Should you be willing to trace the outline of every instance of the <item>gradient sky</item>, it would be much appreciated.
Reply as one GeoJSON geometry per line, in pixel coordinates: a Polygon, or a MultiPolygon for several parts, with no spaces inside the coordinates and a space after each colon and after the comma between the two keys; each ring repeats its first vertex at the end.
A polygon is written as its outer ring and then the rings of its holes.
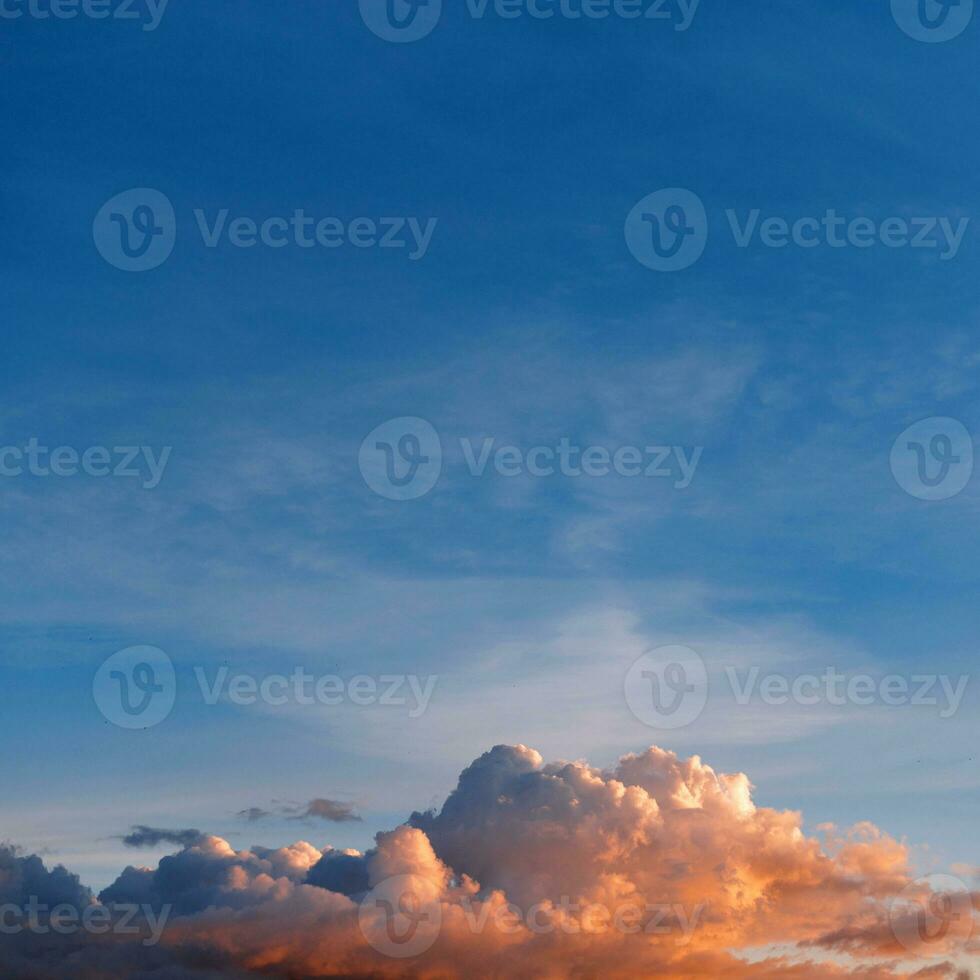
{"type": "Polygon", "coordinates": [[[977,236],[972,220],[955,259],[924,249],[734,246],[724,211],[772,216],[971,217],[978,213],[974,24],[949,43],[921,44],[899,30],[886,3],[842,5],[768,0],[746,6],[704,1],[686,32],[661,21],[475,20],[450,2],[433,34],[413,44],[388,44],[366,29],[355,3],[170,3],[156,31],[119,21],[0,19],[0,261],[5,337],[0,445],[174,447],[162,482],[151,491],[128,479],[1,477],[0,739],[0,837],[64,863],[97,888],[133,859],[118,838],[133,825],[200,828],[244,846],[298,838],[365,849],[376,832],[443,798],[465,764],[499,741],[602,765],[654,743],[751,776],[760,804],[805,811],[808,826],[868,820],[914,844],[923,871],[980,863],[976,684],[952,719],[928,707],[739,707],[719,689],[699,719],[680,731],[653,732],[626,708],[622,677],[643,650],[671,642],[696,648],[717,680],[727,664],[793,674],[827,668],[876,674],[973,674],[980,620],[977,602],[980,494],[976,480],[948,501],[919,501],[899,488],[888,465],[893,441],[911,423],[938,415],[980,427],[977,236]],[[439,675],[434,701],[421,719],[383,708],[207,707],[195,693],[194,667],[239,672],[439,675]],[[704,447],[695,480],[683,491],[662,480],[470,477],[458,440],[504,444],[704,447]],[[224,210],[258,220],[303,209],[312,216],[438,218],[424,258],[386,249],[204,248],[192,214],[224,210]],[[111,726],[92,702],[93,674],[110,653],[139,643],[163,648],[177,665],[178,702],[166,722],[140,733],[111,726]],[[360,442],[381,422],[420,416],[437,428],[446,456],[439,484],[421,500],[396,502],[375,495],[357,470],[360,442]],[[703,259],[683,272],[654,273],[629,254],[623,224],[635,202],[661,188],[688,188],[704,201],[711,229],[703,259]],[[177,244],[168,262],[144,274],[113,269],[94,247],[91,224],[105,201],[133,187],[159,189],[177,210],[177,244]],[[323,797],[353,804],[364,820],[302,829],[281,816],[250,825],[235,814],[323,797]]]}

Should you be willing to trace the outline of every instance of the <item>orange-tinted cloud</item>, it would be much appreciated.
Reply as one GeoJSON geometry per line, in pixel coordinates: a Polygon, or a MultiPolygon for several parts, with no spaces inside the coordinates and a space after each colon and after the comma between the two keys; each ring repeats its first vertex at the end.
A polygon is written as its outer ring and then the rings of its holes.
{"type": "Polygon", "coordinates": [[[718,774],[696,757],[684,761],[658,747],[625,758],[606,772],[581,763],[544,764],[536,752],[523,746],[498,746],[469,766],[439,813],[414,814],[408,824],[379,836],[376,848],[364,855],[298,844],[278,850],[236,851],[220,838],[206,838],[148,869],[128,869],[100,899],[174,907],[156,957],[167,956],[189,976],[268,974],[283,976],[538,977],[801,978],[968,977],[962,964],[977,951],[973,934],[980,897],[948,878],[915,881],[906,846],[868,824],[814,838],[803,834],[800,814],[755,806],[747,776],[718,774]]]}

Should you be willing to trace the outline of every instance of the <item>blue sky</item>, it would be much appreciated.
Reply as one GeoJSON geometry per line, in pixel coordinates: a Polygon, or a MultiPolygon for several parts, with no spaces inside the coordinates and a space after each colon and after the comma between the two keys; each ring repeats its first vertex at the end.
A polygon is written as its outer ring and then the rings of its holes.
{"type": "Polygon", "coordinates": [[[438,28],[417,43],[388,44],[367,30],[355,4],[172,3],[153,32],[124,21],[1,19],[0,260],[5,331],[0,445],[173,447],[161,485],[148,491],[133,479],[2,477],[0,733],[5,740],[0,836],[64,862],[97,887],[134,859],[116,838],[132,825],[199,827],[245,845],[297,838],[364,848],[375,832],[444,797],[462,766],[497,742],[526,742],[546,755],[607,763],[654,742],[752,777],[760,801],[844,824],[866,819],[932,849],[918,856],[929,870],[980,861],[974,833],[980,805],[975,688],[952,719],[920,707],[738,709],[721,696],[687,729],[656,733],[632,716],[622,700],[623,673],[645,649],[672,642],[698,649],[716,680],[726,664],[907,674],[971,674],[977,637],[977,483],[946,501],[918,501],[895,483],[888,458],[897,435],[923,417],[949,417],[978,428],[977,235],[972,220],[953,259],[933,249],[735,246],[724,212],[785,217],[972,218],[978,208],[973,70],[977,24],[947,43],[921,44],[901,32],[885,3],[848,6],[779,0],[742,7],[703,2],[686,32],[660,21],[481,20],[448,3],[438,28]],[[207,706],[194,693],[194,669],[439,676],[439,687],[422,719],[385,709],[207,706]],[[469,476],[459,440],[502,444],[702,447],[697,476],[682,492],[660,479],[469,476]],[[302,209],[314,216],[438,219],[424,257],[378,248],[205,248],[193,212],[261,220],[302,209]],[[168,721],[142,733],[119,730],[98,713],[90,694],[95,670],[115,650],[143,643],[165,649],[178,668],[178,701],[168,721]],[[397,502],[374,495],[357,469],[361,440],[383,421],[422,417],[438,431],[445,455],[440,483],[420,500],[397,502]],[[629,254],[623,224],[635,202],[662,188],[686,188],[704,201],[709,231],[703,258],[686,270],[658,274],[629,254]],[[104,262],[93,242],[92,221],[107,200],[134,187],[160,190],[176,210],[176,247],[159,269],[131,274],[104,262]],[[281,818],[249,826],[237,811],[320,797],[355,802],[363,822],[298,828],[281,818]]]}

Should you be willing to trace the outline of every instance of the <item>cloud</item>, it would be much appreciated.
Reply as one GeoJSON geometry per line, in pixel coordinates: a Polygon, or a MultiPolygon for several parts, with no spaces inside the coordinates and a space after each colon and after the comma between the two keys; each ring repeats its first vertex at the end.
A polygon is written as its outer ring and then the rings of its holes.
{"type": "Polygon", "coordinates": [[[140,825],[133,826],[130,833],[122,837],[124,845],[131,848],[153,848],[165,843],[185,847],[192,846],[202,840],[205,836],[201,831],[194,829],[169,830],[140,825]]]}
{"type": "Polygon", "coordinates": [[[239,811],[237,816],[251,822],[257,822],[278,815],[291,820],[302,820],[317,819],[333,823],[359,822],[363,819],[356,812],[353,804],[322,798],[315,798],[304,805],[296,806],[280,806],[275,811],[252,807],[239,811]]]}
{"type": "Polygon", "coordinates": [[[271,812],[257,807],[251,807],[238,812],[237,816],[250,822],[257,822],[267,818],[273,815],[271,812]]]}
{"type": "Polygon", "coordinates": [[[79,877],[59,865],[49,871],[40,857],[36,855],[21,855],[13,845],[0,843],[0,905],[10,904],[23,907],[33,896],[40,902],[51,906],[66,904],[83,908],[93,901],[92,892],[80,883],[79,877]]]}
{"type": "Polygon", "coordinates": [[[305,819],[314,818],[336,823],[361,821],[361,817],[356,813],[352,804],[334,801],[327,799],[319,798],[310,801],[302,812],[296,815],[293,819],[305,819]]]}
{"type": "Polygon", "coordinates": [[[99,898],[104,904],[119,903],[146,904],[158,911],[169,905],[175,915],[194,915],[212,907],[235,909],[248,906],[265,899],[274,889],[303,882],[312,866],[321,859],[322,851],[303,841],[281,849],[255,848],[236,852],[228,842],[219,837],[206,836],[178,853],[161,859],[156,869],[127,867],[114,883],[100,893],[99,898]]]}
{"type": "MultiPolygon", "coordinates": [[[[124,902],[173,911],[159,947],[147,953],[139,969],[168,967],[174,976],[406,976],[458,978],[495,974],[545,978],[594,974],[618,979],[653,974],[673,979],[718,975],[773,980],[830,980],[840,978],[954,977],[980,948],[973,936],[980,893],[948,891],[912,875],[907,846],[866,822],[846,831],[824,826],[821,838],[804,835],[801,814],[757,806],[746,774],[717,772],[696,756],[685,759],[658,747],[625,756],[611,769],[597,769],[584,762],[546,762],[530,747],[499,745],[468,765],[440,810],[413,814],[405,825],[379,835],[367,854],[298,842],[288,847],[237,850],[219,837],[205,837],[160,860],[156,869],[128,867],[99,897],[103,903],[124,902]],[[953,928],[933,928],[946,905],[957,910],[953,928]],[[406,961],[399,942],[414,942],[420,928],[423,948],[406,961]]],[[[115,941],[79,954],[96,962],[109,956],[135,962],[136,952],[115,941]]],[[[58,963],[49,976],[68,977],[68,963],[58,963]]]]}
{"type": "Polygon", "coordinates": [[[310,870],[306,880],[307,884],[313,885],[348,896],[353,896],[366,893],[370,888],[370,883],[367,860],[359,852],[352,850],[341,851],[335,850],[327,850],[316,864],[310,870]]]}

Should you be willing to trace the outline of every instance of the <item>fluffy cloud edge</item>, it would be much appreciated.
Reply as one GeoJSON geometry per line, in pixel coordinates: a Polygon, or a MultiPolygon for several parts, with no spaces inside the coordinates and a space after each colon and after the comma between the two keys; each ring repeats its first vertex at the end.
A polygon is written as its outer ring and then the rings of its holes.
{"type": "Polygon", "coordinates": [[[916,879],[905,845],[866,822],[843,832],[826,826],[820,839],[803,834],[801,814],[756,806],[747,775],[718,773],[696,756],[685,759],[658,747],[623,757],[613,769],[601,770],[582,762],[544,762],[535,750],[520,745],[495,747],[468,766],[440,810],[413,814],[404,825],[380,835],[367,854],[307,844],[236,851],[226,840],[208,835],[181,838],[182,849],[161,859],[156,868],[127,867],[97,899],[63,868],[46,869],[40,859],[0,847],[0,907],[15,908],[40,897],[85,908],[133,909],[139,935],[81,930],[66,934],[0,927],[0,963],[11,976],[106,977],[118,970],[168,971],[165,976],[374,976],[465,977],[497,972],[543,979],[599,970],[603,976],[830,978],[969,977],[963,964],[980,952],[975,930],[980,894],[952,876],[916,879]],[[44,973],[23,974],[28,957],[44,973]]]}

